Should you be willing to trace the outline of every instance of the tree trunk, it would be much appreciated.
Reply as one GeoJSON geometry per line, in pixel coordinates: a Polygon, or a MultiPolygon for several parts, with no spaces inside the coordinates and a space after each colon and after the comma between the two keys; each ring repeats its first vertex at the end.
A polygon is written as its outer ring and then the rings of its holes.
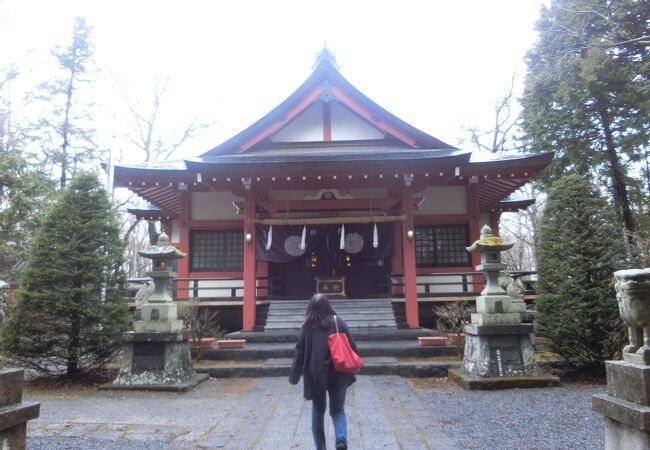
{"type": "Polygon", "coordinates": [[[69,116],[72,103],[72,99],[74,82],[75,70],[72,68],[69,82],[67,87],[66,98],[66,105],[64,121],[62,129],[63,137],[61,163],[61,175],[60,180],[61,188],[65,187],[67,183],[68,157],[69,138],[70,130],[70,120],[69,116]]]}
{"type": "Polygon", "coordinates": [[[627,233],[627,241],[631,244],[633,240],[633,234],[635,230],[634,222],[627,191],[627,186],[614,143],[611,130],[611,126],[608,115],[607,109],[600,110],[600,117],[605,137],[606,153],[610,166],[614,201],[618,215],[627,233]]]}
{"type": "Polygon", "coordinates": [[[68,345],[67,376],[73,378],[79,376],[79,356],[80,334],[80,320],[79,313],[75,311],[71,317],[71,327],[69,344],[68,345]]]}

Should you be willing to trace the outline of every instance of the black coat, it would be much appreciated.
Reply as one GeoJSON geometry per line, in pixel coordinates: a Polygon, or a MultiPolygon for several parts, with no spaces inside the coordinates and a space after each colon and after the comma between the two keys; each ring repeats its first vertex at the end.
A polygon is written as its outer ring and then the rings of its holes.
{"type": "MultiPolygon", "coordinates": [[[[336,332],[333,319],[328,329],[314,328],[302,328],[295,350],[291,369],[290,380],[291,384],[297,384],[302,376],[304,376],[304,397],[312,400],[315,393],[324,391],[331,387],[343,385],[349,386],[357,380],[354,374],[338,372],[334,369],[329,350],[328,339],[329,335],[336,332]]],[[[356,343],[345,321],[337,316],[339,331],[346,334],[353,350],[358,354],[356,343]]]]}

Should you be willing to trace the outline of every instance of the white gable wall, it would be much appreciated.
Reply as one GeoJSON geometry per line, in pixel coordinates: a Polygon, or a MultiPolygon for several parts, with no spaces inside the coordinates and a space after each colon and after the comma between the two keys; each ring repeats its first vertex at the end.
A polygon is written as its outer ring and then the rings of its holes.
{"type": "Polygon", "coordinates": [[[285,127],[271,137],[271,142],[304,142],[323,141],[323,105],[320,101],[313,104],[296,117],[285,127]]]}
{"type": "MultiPolygon", "coordinates": [[[[330,110],[330,119],[331,141],[339,141],[371,140],[384,139],[384,134],[358,115],[336,101],[329,102],[330,110]]],[[[317,101],[297,116],[289,123],[271,137],[271,142],[322,142],[324,138],[324,104],[317,101]]]]}
{"type": "Polygon", "coordinates": [[[352,140],[365,140],[384,139],[384,134],[356,114],[337,102],[331,102],[330,112],[331,120],[331,137],[332,141],[352,140]]]}

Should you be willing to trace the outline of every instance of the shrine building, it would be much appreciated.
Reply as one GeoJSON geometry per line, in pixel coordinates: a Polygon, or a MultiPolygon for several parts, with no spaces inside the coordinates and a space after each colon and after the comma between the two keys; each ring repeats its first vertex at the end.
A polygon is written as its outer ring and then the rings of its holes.
{"type": "Polygon", "coordinates": [[[418,303],[425,296],[452,290],[481,291],[479,278],[463,275],[475,271],[479,254],[469,254],[465,248],[479,237],[479,229],[487,223],[497,235],[500,213],[528,207],[535,199],[514,199],[510,196],[551,162],[553,153],[484,160],[472,159],[472,152],[458,149],[409,125],[369,99],[342,76],[330,51],[321,51],[310,77],[279,106],[237,135],[197,157],[176,162],[166,162],[114,167],[114,184],[131,190],[152,205],[152,209],[130,211],[145,220],[160,220],[172,243],[188,255],[178,262],[177,297],[220,298],[231,296],[240,303],[242,330],[254,330],[259,305],[279,299],[309,299],[316,291],[334,297],[358,298],[395,298],[404,303],[406,325],[412,328],[420,327],[418,303]]]}

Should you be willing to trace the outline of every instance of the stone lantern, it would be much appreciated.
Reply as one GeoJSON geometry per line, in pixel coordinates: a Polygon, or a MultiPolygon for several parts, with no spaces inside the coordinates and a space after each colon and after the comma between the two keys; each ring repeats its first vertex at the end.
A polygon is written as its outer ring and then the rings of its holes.
{"type": "Polygon", "coordinates": [[[192,366],[189,344],[189,332],[183,329],[183,322],[177,318],[177,307],[170,294],[171,279],[177,275],[170,269],[173,260],[182,258],[186,255],[171,245],[166,234],[162,233],[159,237],[157,244],[139,252],[140,255],[153,261],[152,270],[146,274],[153,280],[154,289],[136,309],[133,322],[134,331],[125,333],[122,366],[114,382],[103,387],[115,389],[141,389],[186,391],[207,378],[209,374],[196,374],[192,366]]]}
{"type": "Polygon", "coordinates": [[[177,307],[170,294],[171,281],[177,274],[171,270],[172,262],[187,256],[169,243],[169,239],[165,233],[160,234],[157,244],[146,249],[138,252],[140,256],[151,259],[153,263],[151,272],[146,273],[154,282],[154,290],[135,311],[133,324],[135,332],[173,332],[182,330],[183,326],[182,321],[177,319],[177,307]]]}
{"type": "Polygon", "coordinates": [[[506,267],[501,261],[501,252],[510,249],[514,244],[508,243],[500,237],[493,235],[490,227],[486,225],[481,230],[480,239],[474,242],[467,250],[480,253],[481,263],[476,269],[485,275],[485,287],[476,300],[476,313],[471,314],[471,323],[464,326],[465,338],[465,350],[462,370],[449,370],[450,379],[467,389],[491,389],[517,387],[545,386],[557,384],[558,378],[541,375],[534,359],[533,336],[533,324],[521,324],[521,303],[509,296],[498,282],[500,272],[506,267]]]}

